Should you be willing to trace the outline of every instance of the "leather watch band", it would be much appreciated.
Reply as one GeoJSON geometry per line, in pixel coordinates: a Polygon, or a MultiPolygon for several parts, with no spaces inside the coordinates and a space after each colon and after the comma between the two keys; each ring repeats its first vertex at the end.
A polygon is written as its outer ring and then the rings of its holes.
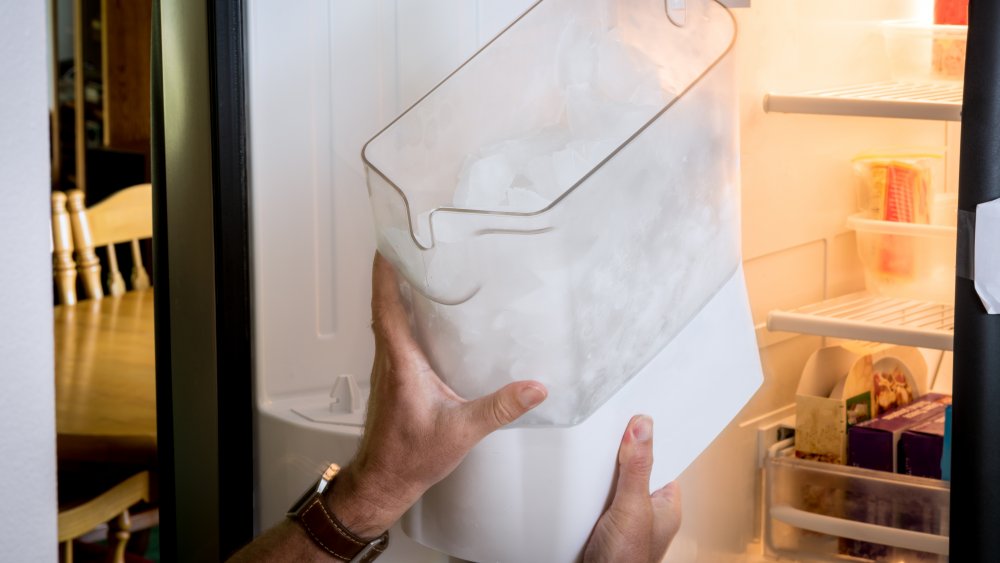
{"type": "Polygon", "coordinates": [[[364,563],[371,563],[384,552],[388,545],[388,531],[374,540],[364,540],[351,532],[325,507],[321,494],[316,494],[299,511],[294,517],[317,545],[332,555],[345,561],[364,563]],[[369,547],[367,553],[361,554],[369,547]]]}

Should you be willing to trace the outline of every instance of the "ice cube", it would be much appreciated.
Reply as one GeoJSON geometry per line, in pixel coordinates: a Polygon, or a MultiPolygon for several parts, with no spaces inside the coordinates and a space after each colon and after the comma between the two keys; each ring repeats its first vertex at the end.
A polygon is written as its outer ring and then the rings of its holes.
{"type": "Polygon", "coordinates": [[[607,101],[599,92],[589,85],[579,85],[565,88],[565,120],[572,137],[576,139],[600,136],[609,124],[613,123],[615,116],[607,101]]]}
{"type": "Polygon", "coordinates": [[[560,196],[567,186],[561,186],[557,180],[552,157],[550,152],[545,154],[538,155],[528,160],[521,171],[521,175],[526,179],[529,184],[531,189],[541,196],[547,198],[550,202],[560,196]]]}
{"type": "Polygon", "coordinates": [[[591,84],[594,79],[596,57],[595,53],[600,41],[596,30],[600,28],[591,21],[575,19],[570,21],[561,34],[556,53],[559,84],[565,87],[575,85],[591,84]]]}
{"type": "Polygon", "coordinates": [[[456,207],[469,209],[494,210],[503,206],[506,200],[506,192],[510,187],[516,173],[505,154],[492,154],[474,161],[467,169],[467,173],[462,175],[459,186],[455,193],[454,202],[456,207]]]}
{"type": "Polygon", "coordinates": [[[588,162],[585,156],[571,149],[568,148],[557,152],[552,155],[552,161],[556,183],[560,191],[564,191],[570,188],[584,176],[590,169],[588,162]]]}
{"type": "Polygon", "coordinates": [[[513,187],[507,192],[508,202],[507,210],[521,212],[533,212],[541,210],[548,206],[551,201],[541,196],[532,190],[518,187],[513,187]]]}
{"type": "Polygon", "coordinates": [[[611,99],[619,101],[633,101],[634,96],[644,87],[648,90],[649,84],[659,84],[649,79],[658,77],[658,67],[646,56],[626,42],[618,30],[614,30],[602,36],[597,49],[597,58],[595,86],[603,94],[611,99]]]}

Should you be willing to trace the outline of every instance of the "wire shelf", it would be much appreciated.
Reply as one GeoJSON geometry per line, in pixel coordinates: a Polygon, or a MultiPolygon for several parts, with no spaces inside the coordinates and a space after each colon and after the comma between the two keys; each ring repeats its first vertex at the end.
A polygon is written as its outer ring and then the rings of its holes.
{"type": "Polygon", "coordinates": [[[838,115],[953,121],[961,121],[963,86],[961,82],[910,83],[896,82],[877,82],[830,89],[814,90],[790,94],[770,93],[765,96],[764,105],[765,111],[773,112],[838,115]]]}
{"type": "Polygon", "coordinates": [[[769,330],[799,333],[946,350],[951,350],[953,346],[954,306],[944,304],[878,296],[863,292],[848,295],[788,311],[772,311],[769,315],[767,325],[769,330]]]}

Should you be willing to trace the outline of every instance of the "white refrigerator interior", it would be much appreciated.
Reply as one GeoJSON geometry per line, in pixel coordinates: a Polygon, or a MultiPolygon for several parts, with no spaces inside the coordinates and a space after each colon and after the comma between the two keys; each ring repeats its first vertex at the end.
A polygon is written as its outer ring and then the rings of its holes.
{"type": "MultiPolygon", "coordinates": [[[[248,13],[250,159],[254,259],[258,525],[263,529],[276,523],[327,462],[347,463],[356,446],[363,415],[342,387],[331,397],[339,376],[352,376],[360,386],[362,405],[373,351],[370,329],[370,263],[376,244],[361,148],[372,137],[535,3],[529,0],[305,0],[298,2],[251,0],[248,13]]],[[[863,290],[865,278],[846,219],[857,211],[850,159],[860,151],[879,146],[940,146],[957,144],[958,125],[950,121],[766,112],[768,96],[892,79],[877,21],[927,18],[934,3],[917,0],[866,1],[755,0],[733,11],[739,33],[732,56],[739,103],[742,266],[715,298],[731,302],[718,310],[707,304],[656,360],[699,369],[707,376],[682,380],[677,392],[712,399],[712,377],[760,353],[764,383],[726,428],[713,428],[696,408],[656,416],[656,441],[665,443],[695,434],[716,438],[706,450],[657,451],[654,485],[687,467],[680,477],[685,521],[665,561],[756,561],[763,558],[764,504],[760,449],[776,441],[761,430],[791,416],[801,367],[825,339],[766,329],[768,314],[863,290]],[[722,350],[695,334],[709,325],[729,328],[713,329],[713,337],[736,343],[722,350]],[[756,324],[756,342],[746,336],[749,323],[756,324]],[[744,276],[751,307],[735,305],[745,301],[744,276]],[[702,344],[684,346],[689,337],[702,344]]],[[[595,455],[608,459],[603,473],[613,470],[614,444],[633,410],[617,411],[609,401],[568,433],[569,441],[590,438],[588,425],[607,433],[595,455]]],[[[490,499],[490,491],[468,485],[463,470],[424,499],[423,504],[447,503],[461,493],[498,510],[503,499],[490,499]]],[[[383,560],[393,562],[447,562],[447,556],[417,544],[398,529],[383,560]]],[[[618,393],[636,395],[636,411],[660,412],[641,375],[634,377],[618,393]]],[[[520,470],[503,474],[508,480],[535,470],[552,452],[531,456],[527,450],[520,458],[503,460],[520,470]]],[[[483,443],[484,461],[516,439],[518,430],[500,432],[483,443]]],[[[953,191],[957,156],[948,151],[946,177],[953,191]]],[[[604,503],[607,490],[572,502],[604,503]]],[[[583,472],[557,467],[568,483],[583,472]]]]}

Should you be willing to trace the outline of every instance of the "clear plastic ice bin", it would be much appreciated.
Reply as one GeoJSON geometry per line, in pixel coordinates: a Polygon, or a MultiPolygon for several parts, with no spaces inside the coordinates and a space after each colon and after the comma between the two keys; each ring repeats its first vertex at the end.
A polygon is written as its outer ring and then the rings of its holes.
{"type": "Polygon", "coordinates": [[[549,399],[519,422],[526,425],[573,425],[585,419],[657,354],[736,272],[740,261],[737,113],[729,52],[735,37],[735,23],[724,6],[709,0],[688,0],[683,25],[670,20],[663,0],[541,0],[366,145],[363,152],[380,252],[395,265],[407,285],[416,333],[436,370],[459,395],[477,397],[516,379],[535,378],[547,384],[549,399]]]}

